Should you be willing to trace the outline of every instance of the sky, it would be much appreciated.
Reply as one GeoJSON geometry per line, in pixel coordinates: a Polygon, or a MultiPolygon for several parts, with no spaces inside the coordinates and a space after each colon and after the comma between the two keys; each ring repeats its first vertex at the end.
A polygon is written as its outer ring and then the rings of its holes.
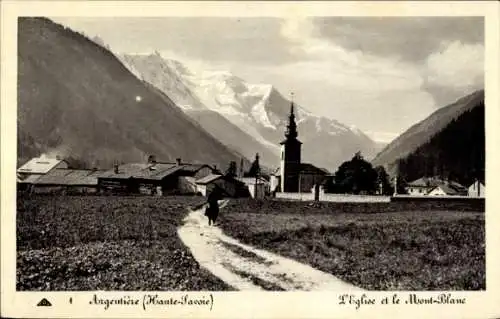
{"type": "Polygon", "coordinates": [[[273,84],[285,97],[294,92],[294,101],[310,111],[359,128],[376,141],[389,142],[414,124],[438,109],[473,91],[484,87],[484,22],[482,17],[300,17],[293,18],[253,17],[148,17],[114,18],[102,17],[84,18],[58,17],[53,20],[91,37],[98,36],[116,53],[145,54],[157,51],[164,57],[178,60],[191,68],[201,70],[227,70],[251,83],[273,84]]]}

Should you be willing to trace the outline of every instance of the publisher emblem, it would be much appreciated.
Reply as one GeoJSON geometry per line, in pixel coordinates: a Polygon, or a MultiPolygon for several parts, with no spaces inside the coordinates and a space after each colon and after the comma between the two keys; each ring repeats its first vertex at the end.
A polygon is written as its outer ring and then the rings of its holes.
{"type": "Polygon", "coordinates": [[[37,305],[38,307],[43,306],[52,306],[52,304],[45,298],[43,298],[37,305]]]}

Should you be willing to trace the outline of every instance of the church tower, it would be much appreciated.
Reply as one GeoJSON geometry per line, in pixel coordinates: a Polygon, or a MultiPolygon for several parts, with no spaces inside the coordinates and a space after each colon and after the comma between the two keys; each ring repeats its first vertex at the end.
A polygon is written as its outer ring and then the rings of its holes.
{"type": "Polygon", "coordinates": [[[281,143],[280,175],[281,177],[281,192],[298,192],[299,182],[299,175],[301,159],[301,142],[297,139],[298,135],[295,119],[293,99],[292,98],[288,123],[285,134],[285,139],[281,143]]]}

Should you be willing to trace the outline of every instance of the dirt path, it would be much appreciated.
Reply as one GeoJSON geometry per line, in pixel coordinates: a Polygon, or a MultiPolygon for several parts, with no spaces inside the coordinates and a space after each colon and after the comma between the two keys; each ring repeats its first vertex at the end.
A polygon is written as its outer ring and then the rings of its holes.
{"type": "MultiPolygon", "coordinates": [[[[219,227],[209,227],[207,218],[203,215],[203,209],[191,211],[184,221],[184,225],[178,229],[179,236],[186,246],[190,248],[191,252],[199,264],[207,269],[229,285],[239,290],[264,290],[345,291],[362,290],[335,277],[295,261],[243,244],[236,240],[223,234],[219,227]]],[[[228,202],[223,202],[222,207],[228,202]]]]}

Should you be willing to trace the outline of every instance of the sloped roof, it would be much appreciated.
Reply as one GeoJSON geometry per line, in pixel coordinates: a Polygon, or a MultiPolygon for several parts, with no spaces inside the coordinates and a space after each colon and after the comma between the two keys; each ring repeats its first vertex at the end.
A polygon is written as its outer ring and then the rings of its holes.
{"type": "Polygon", "coordinates": [[[182,164],[182,170],[187,172],[191,172],[194,173],[203,168],[206,167],[212,169],[214,168],[209,165],[205,164],[182,164]]]}
{"type": "Polygon", "coordinates": [[[445,194],[450,195],[463,195],[467,194],[467,191],[462,190],[464,189],[454,187],[453,185],[447,184],[442,184],[433,189],[439,188],[442,189],[445,194]]]}
{"type": "Polygon", "coordinates": [[[331,173],[326,169],[318,167],[315,166],[309,163],[301,163],[301,174],[322,174],[327,175],[331,173]]]}
{"type": "Polygon", "coordinates": [[[94,170],[72,169],[55,169],[37,179],[33,184],[40,185],[71,185],[92,186],[96,186],[98,182],[98,177],[105,172],[104,171],[94,170]]]}
{"type": "MultiPolygon", "coordinates": [[[[155,164],[148,164],[140,170],[130,173],[130,177],[141,179],[147,179],[160,180],[166,176],[170,175],[173,172],[178,170],[180,168],[176,164],[166,163],[157,163],[155,164]]],[[[120,169],[121,171],[121,166],[120,169]]]]}
{"type": "Polygon", "coordinates": [[[44,156],[32,159],[20,167],[17,171],[18,173],[41,174],[45,174],[65,160],[43,157],[44,156]]]}
{"type": "Polygon", "coordinates": [[[196,184],[198,184],[203,185],[208,184],[218,179],[223,177],[223,175],[215,174],[211,174],[204,177],[197,180],[196,179],[196,184]]]}
{"type": "Polygon", "coordinates": [[[452,181],[449,181],[444,183],[447,184],[451,187],[458,191],[467,191],[467,188],[464,186],[456,182],[452,181]]]}
{"type": "MultiPolygon", "coordinates": [[[[326,169],[317,167],[309,163],[292,163],[288,165],[290,169],[303,175],[330,175],[330,172],[326,169]]],[[[281,172],[280,173],[280,168],[278,168],[271,174],[275,176],[280,176],[281,172]]]]}
{"type": "Polygon", "coordinates": [[[25,175],[21,174],[17,174],[17,182],[20,183],[30,184],[35,182],[37,180],[44,175],[39,174],[25,175]]]}
{"type": "Polygon", "coordinates": [[[195,173],[203,167],[207,167],[212,168],[208,165],[204,164],[183,164],[158,162],[156,163],[131,163],[119,165],[118,169],[119,173],[115,173],[114,168],[107,171],[100,177],[122,179],[134,178],[141,179],[145,179],[160,180],[170,175],[178,172],[181,174],[185,173],[188,174],[195,173]]]}
{"type": "Polygon", "coordinates": [[[147,168],[150,164],[144,163],[127,163],[129,164],[125,164],[119,165],[119,169],[117,174],[114,169],[114,168],[106,171],[105,173],[101,175],[101,177],[110,178],[123,179],[127,179],[131,177],[135,174],[136,174],[140,173],[143,169],[147,168]]]}
{"type": "Polygon", "coordinates": [[[446,185],[451,188],[458,192],[461,192],[466,191],[466,187],[456,182],[452,181],[446,181],[436,177],[423,177],[409,183],[408,184],[409,187],[420,187],[431,188],[433,189],[439,186],[446,185]]]}
{"type": "Polygon", "coordinates": [[[444,181],[434,178],[423,177],[408,183],[407,186],[416,187],[430,187],[434,188],[439,185],[443,183],[444,183],[444,181]]]}
{"type": "Polygon", "coordinates": [[[187,175],[196,173],[196,172],[205,167],[207,167],[211,169],[214,169],[210,166],[205,164],[182,164],[180,165],[174,164],[174,166],[167,169],[154,175],[154,178],[158,179],[162,179],[167,176],[172,174],[177,173],[180,175],[187,175]]]}

